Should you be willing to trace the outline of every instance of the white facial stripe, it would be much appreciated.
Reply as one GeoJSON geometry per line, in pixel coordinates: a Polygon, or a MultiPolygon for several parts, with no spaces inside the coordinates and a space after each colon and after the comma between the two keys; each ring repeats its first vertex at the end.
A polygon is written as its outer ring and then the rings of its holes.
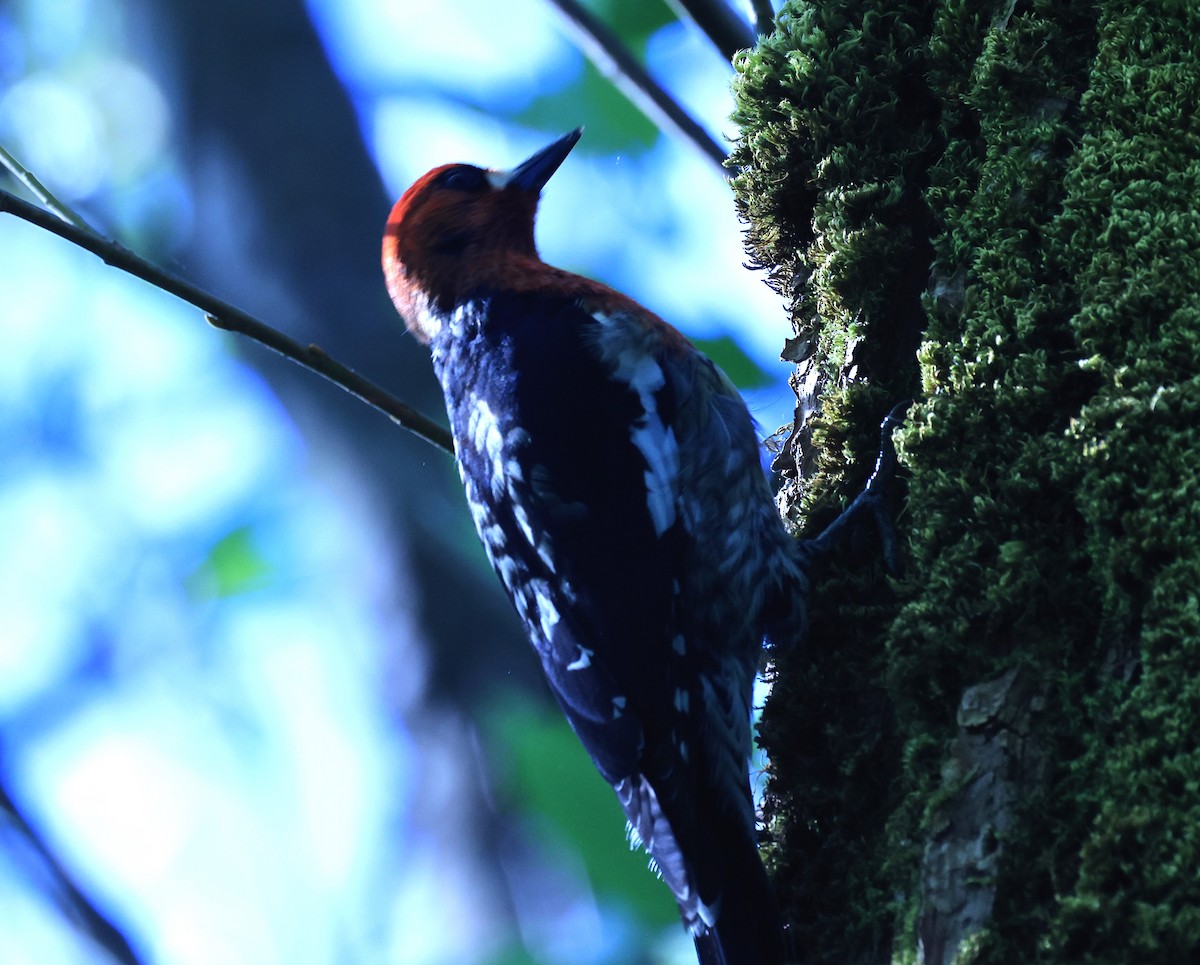
{"type": "Polygon", "coordinates": [[[505,171],[487,170],[486,177],[489,184],[494,190],[502,190],[507,187],[508,183],[511,178],[511,172],[505,171]]]}
{"type": "Polygon", "coordinates": [[[408,310],[412,317],[404,316],[407,326],[417,332],[426,340],[431,340],[439,334],[443,326],[443,316],[435,310],[429,297],[418,288],[413,287],[407,304],[408,310]]]}

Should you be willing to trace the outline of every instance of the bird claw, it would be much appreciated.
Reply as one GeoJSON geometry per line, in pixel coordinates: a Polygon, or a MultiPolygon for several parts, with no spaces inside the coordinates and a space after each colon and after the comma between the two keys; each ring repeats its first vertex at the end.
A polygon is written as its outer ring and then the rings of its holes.
{"type": "Polygon", "coordinates": [[[895,473],[897,459],[892,437],[894,430],[905,423],[904,415],[912,402],[908,400],[894,407],[881,422],[881,438],[879,452],[874,469],[863,490],[842,513],[811,542],[812,548],[823,554],[828,554],[859,530],[864,517],[873,520],[879,534],[883,559],[888,571],[894,576],[900,576],[904,570],[897,531],[885,504],[886,490],[895,473]]]}

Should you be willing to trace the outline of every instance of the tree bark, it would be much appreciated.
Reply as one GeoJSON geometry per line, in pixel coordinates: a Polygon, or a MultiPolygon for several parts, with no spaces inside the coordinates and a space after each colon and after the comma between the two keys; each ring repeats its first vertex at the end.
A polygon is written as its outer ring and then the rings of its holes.
{"type": "Polygon", "coordinates": [[[1181,962],[1200,949],[1200,599],[1200,449],[1194,442],[1200,419],[1200,130],[1193,113],[1200,94],[1199,12],[1192,3],[910,2],[796,2],[779,15],[776,32],[739,61],[739,199],[749,223],[749,252],[791,302],[800,409],[784,467],[783,511],[814,532],[869,471],[872,426],[894,401],[917,398],[899,442],[909,490],[898,524],[909,545],[905,578],[885,582],[864,554],[833,567],[813,597],[813,632],[800,652],[782,654],[762,730],[774,769],[768,799],[775,871],[804,962],[1181,962]]]}

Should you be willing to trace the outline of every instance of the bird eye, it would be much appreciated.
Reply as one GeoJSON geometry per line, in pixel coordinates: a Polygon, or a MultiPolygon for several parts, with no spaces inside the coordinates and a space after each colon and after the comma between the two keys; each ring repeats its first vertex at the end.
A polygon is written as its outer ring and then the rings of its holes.
{"type": "Polygon", "coordinates": [[[480,169],[467,166],[451,168],[442,177],[440,182],[442,187],[452,190],[467,192],[479,192],[485,190],[487,186],[486,174],[480,169]]]}

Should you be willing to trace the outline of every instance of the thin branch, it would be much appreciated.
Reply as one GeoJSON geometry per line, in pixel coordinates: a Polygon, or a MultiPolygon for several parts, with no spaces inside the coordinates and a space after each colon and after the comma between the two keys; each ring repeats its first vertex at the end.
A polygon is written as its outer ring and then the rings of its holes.
{"type": "Polygon", "coordinates": [[[767,35],[773,32],[775,14],[770,0],[750,0],[755,22],[755,30],[758,35],[767,35]]]}
{"type": "Polygon", "coordinates": [[[121,965],[142,965],[124,934],[91,901],[82,891],[39,833],[28,821],[4,785],[0,782],[0,819],[6,820],[35,853],[52,880],[55,898],[61,909],[74,924],[121,965]]]}
{"type": "Polygon", "coordinates": [[[580,47],[588,58],[620,87],[633,103],[658,127],[672,129],[693,145],[717,165],[724,177],[728,174],[725,164],[727,153],[674,98],[659,85],[608,28],[576,0],[549,0],[561,12],[574,30],[580,47]]]}
{"type": "Polygon", "coordinates": [[[395,423],[453,454],[453,443],[449,430],[333,359],[318,346],[301,344],[245,312],[190,283],[159,268],[115,242],[100,236],[74,219],[67,221],[0,189],[0,213],[9,213],[57,235],[98,256],[106,263],[174,295],[205,312],[210,323],[219,328],[243,335],[268,347],[332,382],[391,418],[395,423]]]}
{"type": "Polygon", "coordinates": [[[753,46],[755,42],[755,32],[746,21],[739,16],[726,0],[668,0],[669,4],[682,16],[692,20],[728,61],[732,61],[737,52],[753,46]]]}
{"type": "Polygon", "coordinates": [[[29,171],[14,158],[4,147],[0,144],[0,163],[37,198],[40,203],[63,221],[82,230],[92,231],[89,225],[74,211],[62,203],[29,171]]]}

